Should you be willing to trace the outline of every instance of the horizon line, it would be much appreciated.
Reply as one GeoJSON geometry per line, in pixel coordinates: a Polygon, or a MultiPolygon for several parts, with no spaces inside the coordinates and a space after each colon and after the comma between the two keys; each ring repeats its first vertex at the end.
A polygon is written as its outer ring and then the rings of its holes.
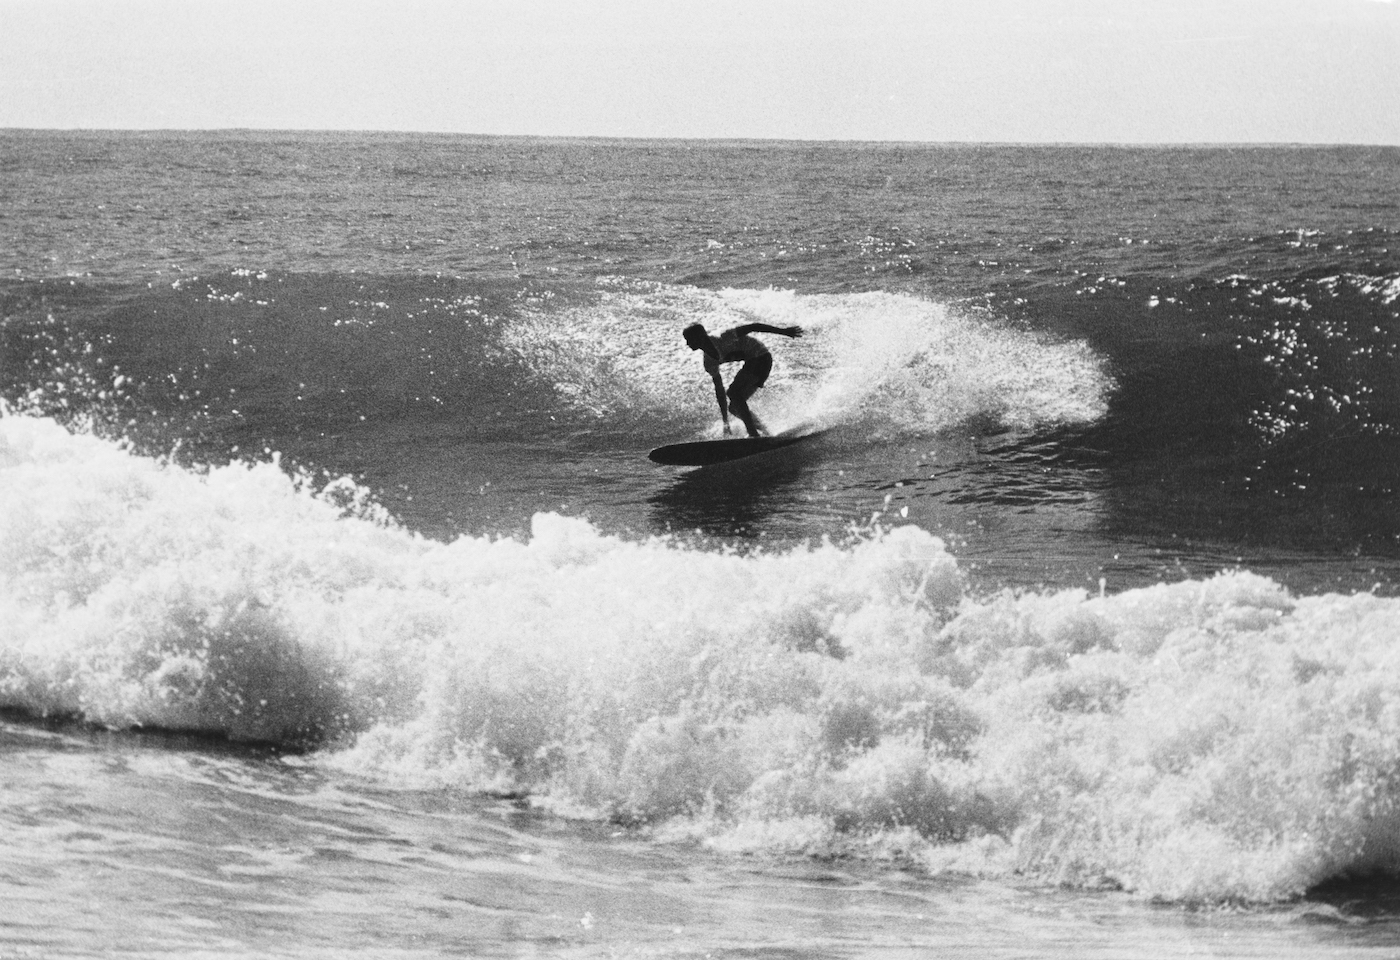
{"type": "Polygon", "coordinates": [[[934,140],[752,136],[653,136],[633,134],[577,134],[487,133],[462,131],[385,128],[273,127],[234,126],[204,127],[54,127],[0,126],[0,134],[119,134],[142,135],[169,134],[249,134],[423,136],[536,141],[627,141],[661,143],[752,143],[775,144],[979,147],[987,146],[1054,147],[1187,148],[1398,148],[1400,142],[1273,140],[1243,141],[1210,140],[1150,141],[1111,140],[1092,141],[1054,140],[934,140]]]}

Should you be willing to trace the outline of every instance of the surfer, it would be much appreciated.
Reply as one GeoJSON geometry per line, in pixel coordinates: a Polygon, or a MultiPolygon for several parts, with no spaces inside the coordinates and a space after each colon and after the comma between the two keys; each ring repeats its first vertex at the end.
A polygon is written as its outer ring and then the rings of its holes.
{"type": "Polygon", "coordinates": [[[736,326],[712,337],[701,323],[694,323],[683,329],[683,337],[691,349],[704,353],[704,368],[713,381],[726,435],[731,433],[729,413],[734,413],[744,424],[750,437],[760,437],[765,429],[749,408],[748,401],[755,391],[763,386],[772,369],[772,356],[764,345],[752,337],[751,333],[767,333],[796,338],[803,334],[800,326],[776,327],[762,323],[749,323],[736,326]],[[742,362],[742,366],[726,391],[719,369],[720,364],[742,362]]]}

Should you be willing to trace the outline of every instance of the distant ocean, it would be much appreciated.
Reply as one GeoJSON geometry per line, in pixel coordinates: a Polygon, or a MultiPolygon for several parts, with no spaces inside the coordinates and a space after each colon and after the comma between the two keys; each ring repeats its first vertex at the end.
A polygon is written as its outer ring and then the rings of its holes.
{"type": "Polygon", "coordinates": [[[985,957],[1390,956],[1400,943],[1400,247],[1400,148],[1149,148],[531,139],[387,134],[8,132],[0,144],[0,956],[985,957]],[[711,384],[679,332],[694,323],[802,325],[803,339],[767,336],[775,371],[752,405],[770,427],[821,426],[819,438],[734,465],[687,471],[648,462],[652,446],[722,435],[711,384]]]}

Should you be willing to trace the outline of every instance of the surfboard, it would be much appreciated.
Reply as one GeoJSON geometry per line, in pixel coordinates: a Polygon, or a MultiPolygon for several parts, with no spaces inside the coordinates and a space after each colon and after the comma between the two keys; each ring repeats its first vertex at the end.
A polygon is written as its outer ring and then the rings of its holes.
{"type": "Polygon", "coordinates": [[[731,438],[716,440],[686,442],[662,446],[652,450],[647,456],[656,463],[677,466],[705,466],[740,459],[789,446],[818,435],[823,431],[816,430],[804,433],[786,431],[774,436],[731,438]]]}

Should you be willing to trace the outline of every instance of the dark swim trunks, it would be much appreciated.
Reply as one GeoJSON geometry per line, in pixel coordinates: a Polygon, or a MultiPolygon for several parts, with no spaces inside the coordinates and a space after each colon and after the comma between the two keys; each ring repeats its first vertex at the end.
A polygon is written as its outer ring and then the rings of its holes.
{"type": "Polygon", "coordinates": [[[745,361],[740,370],[735,376],[727,391],[727,395],[731,401],[746,401],[755,391],[763,386],[771,371],[773,362],[771,354],[766,353],[745,361]]]}

